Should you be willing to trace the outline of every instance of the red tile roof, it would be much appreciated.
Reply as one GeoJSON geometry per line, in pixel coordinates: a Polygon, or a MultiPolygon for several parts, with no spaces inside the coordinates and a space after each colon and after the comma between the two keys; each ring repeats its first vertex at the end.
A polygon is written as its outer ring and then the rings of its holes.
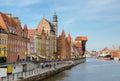
{"type": "MultiPolygon", "coordinates": [[[[6,27],[10,27],[15,29],[18,35],[18,31],[19,33],[20,35],[22,31],[22,29],[21,24],[18,18],[18,22],[14,21],[16,20],[10,15],[12,14],[7,14],[0,12],[0,16],[1,15],[4,22],[6,26],[6,27]]],[[[6,29],[5,31],[7,31],[6,29]]]]}
{"type": "Polygon", "coordinates": [[[7,26],[8,26],[16,28],[16,26],[15,22],[13,18],[8,16],[5,14],[1,12],[0,13],[3,19],[7,26]]]}

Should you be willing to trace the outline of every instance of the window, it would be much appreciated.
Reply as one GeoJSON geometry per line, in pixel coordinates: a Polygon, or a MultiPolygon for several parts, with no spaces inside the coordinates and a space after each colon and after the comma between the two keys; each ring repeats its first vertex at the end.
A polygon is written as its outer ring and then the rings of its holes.
{"type": "Polygon", "coordinates": [[[0,33],[4,33],[4,30],[0,28],[0,33]]]}
{"type": "Polygon", "coordinates": [[[46,41],[46,44],[49,44],[49,41],[46,41]]]}
{"type": "Polygon", "coordinates": [[[49,47],[47,45],[46,50],[49,50],[49,47]]]}
{"type": "Polygon", "coordinates": [[[2,44],[4,44],[4,39],[2,39],[2,44]]]}
{"type": "Polygon", "coordinates": [[[10,28],[10,33],[12,33],[12,30],[10,28]]]}
{"type": "Polygon", "coordinates": [[[8,40],[8,44],[10,44],[10,40],[8,40]]]}
{"type": "Polygon", "coordinates": [[[0,47],[0,54],[2,50],[0,47]]]}
{"type": "Polygon", "coordinates": [[[6,47],[3,48],[5,49],[3,49],[5,54],[6,54],[6,47]]]}
{"type": "Polygon", "coordinates": [[[0,45],[2,40],[0,37],[0,45]]]}

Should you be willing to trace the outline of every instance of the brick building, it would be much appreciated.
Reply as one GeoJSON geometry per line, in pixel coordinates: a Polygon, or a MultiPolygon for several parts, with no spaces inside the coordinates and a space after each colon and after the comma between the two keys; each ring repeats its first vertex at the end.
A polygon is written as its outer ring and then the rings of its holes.
{"type": "Polygon", "coordinates": [[[8,36],[4,29],[0,26],[0,63],[5,63],[6,62],[7,52],[7,44],[8,36]]]}
{"type": "Polygon", "coordinates": [[[47,36],[46,36],[44,28],[43,28],[40,35],[37,36],[36,41],[36,51],[38,56],[46,57],[46,40],[47,36]]]}
{"type": "Polygon", "coordinates": [[[28,37],[30,40],[30,54],[34,54],[35,50],[34,52],[34,42],[35,38],[34,35],[36,30],[34,29],[28,29],[28,37]]]}
{"type": "Polygon", "coordinates": [[[40,21],[37,28],[38,30],[37,29],[38,35],[40,35],[43,28],[44,28],[45,33],[47,36],[46,47],[47,45],[46,50],[47,59],[48,57],[51,58],[53,57],[54,58],[56,54],[57,50],[56,51],[57,47],[57,33],[58,29],[56,28],[58,28],[57,24],[58,20],[57,22],[57,17],[55,13],[53,16],[53,21],[51,22],[44,18],[40,21]]]}
{"type": "Polygon", "coordinates": [[[51,59],[55,57],[57,52],[57,35],[58,31],[57,33],[58,29],[57,22],[58,22],[57,20],[57,16],[55,13],[53,16],[53,21],[51,22],[44,18],[42,18],[42,19],[38,24],[38,25],[37,29],[29,29],[28,31],[30,40],[31,48],[31,54],[35,54],[45,56],[47,58],[51,59]],[[44,35],[43,32],[43,28],[44,30],[44,35]],[[42,45],[43,46],[45,47],[43,49],[42,45]],[[43,54],[44,49],[45,51],[43,54]],[[43,45],[44,43],[46,45],[43,45]],[[37,50],[40,49],[42,50],[37,50]]]}
{"type": "Polygon", "coordinates": [[[71,57],[71,37],[69,33],[67,38],[66,35],[63,29],[62,32],[60,36],[58,37],[57,42],[57,58],[60,59],[70,59],[71,57]]]}
{"type": "Polygon", "coordinates": [[[8,35],[7,48],[7,61],[8,63],[17,62],[23,60],[27,59],[26,58],[26,54],[25,54],[27,51],[27,40],[28,42],[27,33],[27,27],[26,27],[23,29],[22,30],[20,19],[19,21],[18,17],[12,17],[12,16],[11,14],[7,14],[0,12],[0,25],[4,30],[7,34],[8,35]]]}

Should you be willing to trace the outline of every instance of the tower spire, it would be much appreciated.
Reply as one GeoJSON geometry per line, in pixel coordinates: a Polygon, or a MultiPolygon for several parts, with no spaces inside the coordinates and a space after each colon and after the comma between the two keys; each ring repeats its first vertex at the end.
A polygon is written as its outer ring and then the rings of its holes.
{"type": "Polygon", "coordinates": [[[54,12],[53,18],[53,22],[57,22],[56,23],[58,22],[56,12],[54,12]]]}

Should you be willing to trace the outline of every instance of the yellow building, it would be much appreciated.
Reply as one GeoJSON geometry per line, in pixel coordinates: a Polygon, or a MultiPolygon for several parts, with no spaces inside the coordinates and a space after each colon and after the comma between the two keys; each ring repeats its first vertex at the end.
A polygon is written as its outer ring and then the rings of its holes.
{"type": "Polygon", "coordinates": [[[0,27],[0,63],[5,63],[6,62],[7,52],[7,45],[8,35],[7,34],[1,26],[0,27]]]}
{"type": "Polygon", "coordinates": [[[41,32],[41,34],[36,37],[36,47],[37,51],[36,51],[38,56],[42,56],[44,59],[46,56],[46,36],[44,28],[41,32]]]}

